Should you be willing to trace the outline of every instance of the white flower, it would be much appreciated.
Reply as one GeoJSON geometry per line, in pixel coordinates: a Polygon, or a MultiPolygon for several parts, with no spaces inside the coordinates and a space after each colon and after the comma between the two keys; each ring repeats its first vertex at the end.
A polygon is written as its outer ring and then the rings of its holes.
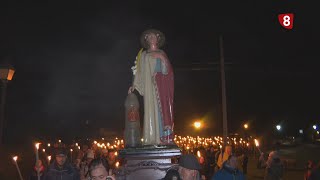
{"type": "Polygon", "coordinates": [[[131,69],[133,73],[133,75],[135,75],[137,71],[137,60],[138,56],[136,56],[136,60],[134,62],[135,65],[131,67],[131,69]]]}
{"type": "Polygon", "coordinates": [[[135,65],[136,66],[132,66],[131,69],[133,73],[133,75],[135,75],[137,71],[137,66],[135,65]]]}

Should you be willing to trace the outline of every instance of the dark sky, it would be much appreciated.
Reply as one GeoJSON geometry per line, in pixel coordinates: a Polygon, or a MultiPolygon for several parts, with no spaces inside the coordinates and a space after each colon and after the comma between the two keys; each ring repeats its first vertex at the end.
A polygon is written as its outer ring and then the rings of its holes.
{"type": "Polygon", "coordinates": [[[157,28],[166,35],[166,43],[164,48],[173,66],[175,73],[175,117],[176,131],[184,135],[191,131],[190,124],[197,118],[203,118],[208,128],[204,132],[212,134],[221,133],[221,104],[220,77],[217,65],[209,64],[219,62],[219,36],[223,34],[226,68],[227,107],[230,132],[238,130],[243,122],[249,121],[257,131],[272,131],[276,123],[283,123],[292,132],[309,123],[319,122],[319,109],[320,92],[318,67],[319,63],[318,22],[314,5],[300,2],[284,1],[277,3],[255,1],[222,3],[201,1],[186,1],[179,3],[172,1],[133,1],[129,3],[121,1],[52,1],[35,3],[27,2],[20,3],[12,1],[1,5],[0,52],[2,62],[12,64],[16,69],[16,74],[8,86],[6,110],[7,124],[7,137],[13,137],[17,134],[24,137],[44,136],[75,137],[84,134],[85,123],[88,119],[90,127],[97,129],[101,127],[121,133],[124,127],[124,101],[132,78],[131,67],[140,48],[139,39],[141,32],[149,28],[157,28]],[[290,13],[295,15],[293,30],[286,30],[278,22],[278,13],[290,13]],[[198,71],[191,71],[197,64],[211,68],[198,71]]]}

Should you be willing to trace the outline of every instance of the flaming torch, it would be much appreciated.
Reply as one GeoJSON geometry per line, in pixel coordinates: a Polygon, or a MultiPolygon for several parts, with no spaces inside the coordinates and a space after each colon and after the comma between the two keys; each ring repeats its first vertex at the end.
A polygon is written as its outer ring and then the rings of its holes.
{"type": "MultiPolygon", "coordinates": [[[[36,163],[38,163],[39,157],[39,149],[40,143],[36,143],[35,145],[36,149],[36,163]]],[[[38,180],[40,180],[40,173],[38,168],[37,170],[37,174],[38,180]]]]}
{"type": "Polygon", "coordinates": [[[256,139],[254,139],[255,143],[256,146],[259,151],[260,155],[261,153],[261,151],[259,147],[259,141],[256,139]]]}
{"type": "Polygon", "coordinates": [[[197,155],[200,159],[201,155],[200,151],[197,151],[197,155]]]}
{"type": "Polygon", "coordinates": [[[13,159],[17,169],[20,179],[21,180],[23,180],[23,178],[21,174],[20,169],[17,163],[18,156],[14,156],[13,159]]]}
{"type": "Polygon", "coordinates": [[[48,165],[50,165],[51,160],[51,156],[49,156],[47,157],[48,161],[48,165]]]}

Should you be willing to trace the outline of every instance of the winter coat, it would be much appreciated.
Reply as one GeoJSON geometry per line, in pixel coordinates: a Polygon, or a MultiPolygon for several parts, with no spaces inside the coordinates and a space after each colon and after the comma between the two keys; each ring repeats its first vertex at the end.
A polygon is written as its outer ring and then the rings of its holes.
{"type": "Polygon", "coordinates": [[[278,158],[276,159],[274,159],[269,166],[266,167],[265,172],[264,180],[281,180],[283,176],[284,169],[283,164],[282,164],[280,159],[278,158]]]}
{"type": "Polygon", "coordinates": [[[49,167],[47,171],[45,172],[44,176],[44,180],[80,180],[79,172],[70,164],[66,163],[63,168],[59,168],[56,163],[57,162],[53,162],[49,167]]]}
{"type": "Polygon", "coordinates": [[[317,169],[312,170],[308,180],[319,180],[320,178],[320,168],[315,168],[317,169]]]}
{"type": "Polygon", "coordinates": [[[237,169],[235,169],[227,165],[227,163],[223,163],[223,165],[222,169],[221,169],[215,173],[211,180],[245,180],[245,177],[242,172],[237,169]]]}

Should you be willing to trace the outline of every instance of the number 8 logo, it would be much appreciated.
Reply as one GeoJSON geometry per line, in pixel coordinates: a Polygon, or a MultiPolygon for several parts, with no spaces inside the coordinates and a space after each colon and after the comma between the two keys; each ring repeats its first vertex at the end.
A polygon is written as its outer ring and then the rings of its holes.
{"type": "Polygon", "coordinates": [[[294,14],[292,13],[286,13],[284,14],[280,14],[279,13],[278,18],[280,25],[287,29],[291,29],[293,28],[294,20],[294,14]]]}
{"type": "Polygon", "coordinates": [[[291,22],[290,24],[290,16],[286,15],[283,17],[283,25],[286,26],[290,26],[291,22]]]}

